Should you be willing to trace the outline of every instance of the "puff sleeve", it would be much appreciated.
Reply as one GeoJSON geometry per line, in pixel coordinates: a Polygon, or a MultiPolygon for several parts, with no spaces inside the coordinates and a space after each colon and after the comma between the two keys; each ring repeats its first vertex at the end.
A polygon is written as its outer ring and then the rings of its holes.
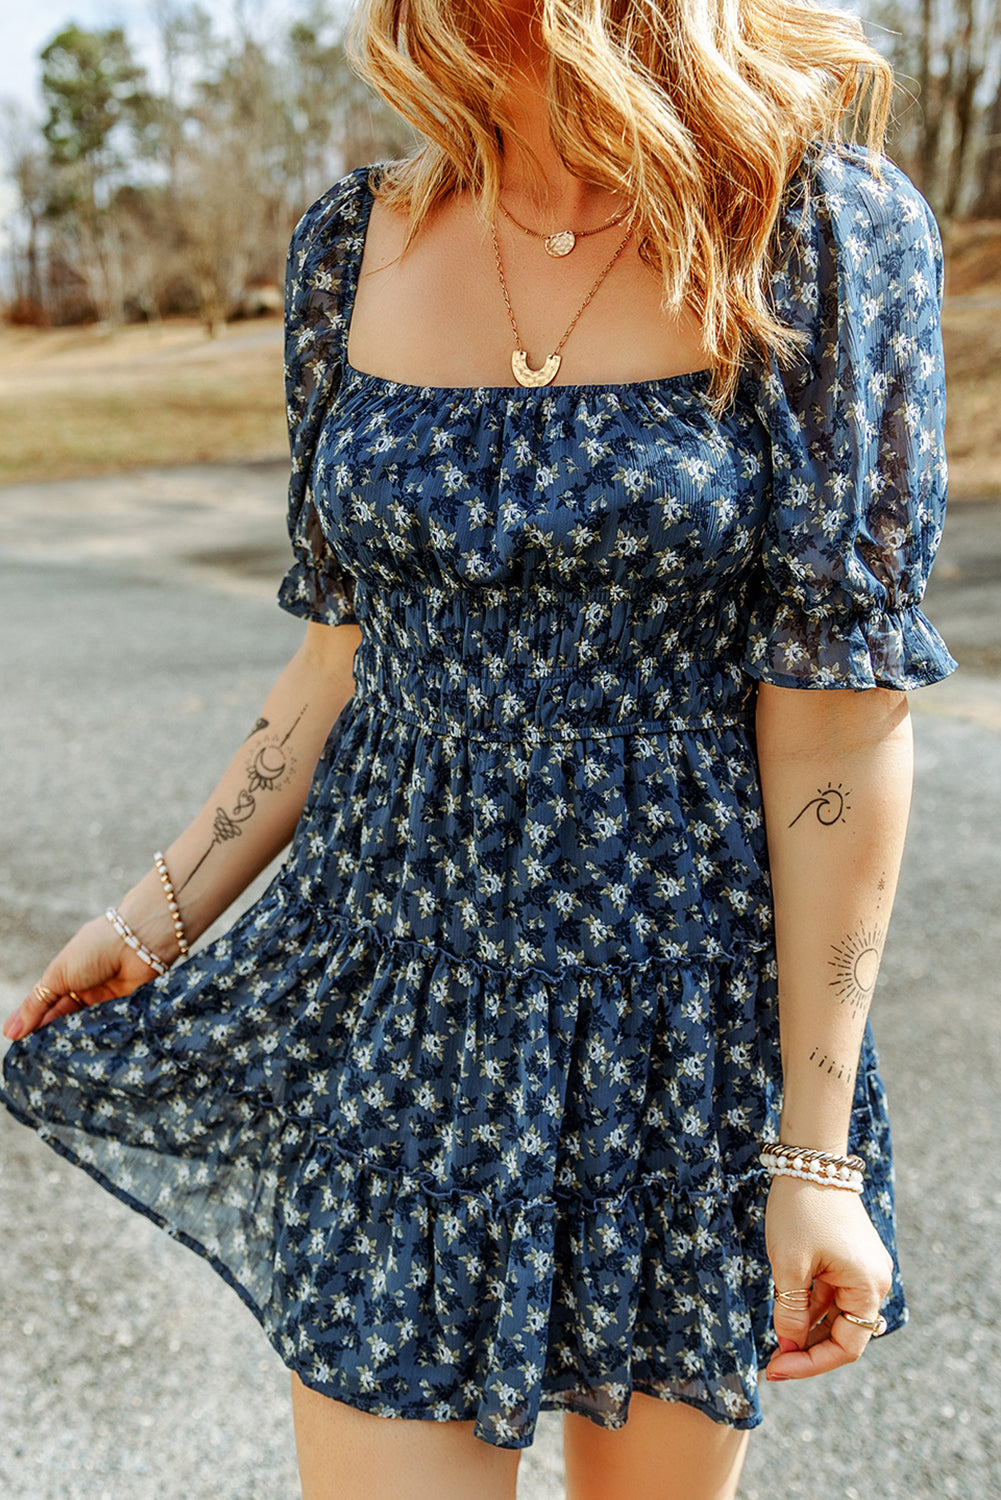
{"type": "Polygon", "coordinates": [[[758,414],[771,435],[772,487],[762,538],[761,565],[752,598],[742,667],[755,678],[785,687],[912,688],[942,679],[957,667],[943,640],[919,607],[943,529],[947,489],[944,368],[940,319],[944,264],[938,227],[924,199],[899,168],[883,158],[881,183],[870,172],[863,147],[841,146],[819,150],[798,173],[778,221],[773,301],[782,321],[806,331],[809,341],[793,366],[780,372],[773,358],[759,383],[758,414]]]}
{"type": "Polygon", "coordinates": [[[340,383],[345,333],[341,294],[348,262],[346,240],[352,233],[352,201],[357,197],[358,173],[354,173],[334,185],[304,213],[293,233],[286,258],[284,324],[284,374],[291,463],[287,520],[294,560],[279,586],[278,603],[291,614],[328,625],[355,622],[353,580],[333,552],[318,515],[313,486],[317,474],[316,450],[324,415],[340,383]]]}

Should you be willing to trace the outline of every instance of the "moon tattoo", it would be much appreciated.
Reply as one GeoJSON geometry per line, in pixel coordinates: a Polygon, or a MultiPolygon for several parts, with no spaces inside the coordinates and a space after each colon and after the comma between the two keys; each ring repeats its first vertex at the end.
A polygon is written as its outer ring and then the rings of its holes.
{"type": "Polygon", "coordinates": [[[842,1004],[848,1002],[854,1015],[865,1013],[871,1000],[876,981],[885,932],[882,928],[861,928],[841,943],[833,945],[834,958],[828,964],[836,969],[836,976],[829,982],[837,991],[842,1004]]]}
{"type": "Polygon", "coordinates": [[[846,821],[844,814],[850,809],[847,799],[851,793],[842,789],[842,785],[839,781],[836,788],[831,782],[826,789],[818,789],[818,796],[809,800],[788,826],[792,827],[812,806],[816,808],[817,821],[824,826],[831,826],[840,821],[846,821]]]}
{"type": "Polygon", "coordinates": [[[289,767],[289,759],[280,744],[265,744],[256,754],[248,770],[248,784],[251,792],[274,789],[284,776],[289,767]]]}
{"type": "Polygon", "coordinates": [[[539,369],[533,369],[529,366],[526,351],[519,349],[513,352],[511,359],[512,370],[516,380],[522,387],[540,387],[550,384],[555,377],[561,365],[561,355],[551,354],[539,369]]]}

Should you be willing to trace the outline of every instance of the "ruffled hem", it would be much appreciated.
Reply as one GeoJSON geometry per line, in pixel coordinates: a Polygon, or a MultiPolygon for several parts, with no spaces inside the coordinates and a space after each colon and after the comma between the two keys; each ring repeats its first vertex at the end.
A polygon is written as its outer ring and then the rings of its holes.
{"type": "Polygon", "coordinates": [[[783,601],[766,617],[760,605],[750,621],[743,667],[753,677],[782,687],[871,689],[876,687],[909,690],[942,680],[959,667],[942,637],[917,605],[854,619],[818,619],[783,601]]]}
{"type": "MultiPolygon", "coordinates": [[[[340,1245],[328,1241],[316,1264],[300,1264],[297,1288],[262,1297],[260,1282],[248,1274],[249,1257],[237,1270],[218,1242],[190,1231],[125,1182],[126,1152],[114,1149],[115,1177],[102,1168],[89,1141],[78,1146],[0,1089],[0,1102],[62,1157],[82,1168],[112,1195],[206,1260],[254,1316],[283,1362],[311,1388],[361,1410],[389,1418],[474,1422],[474,1436],[497,1447],[523,1449],[532,1444],[539,1410],[573,1412],[608,1430],[624,1426],[633,1392],[693,1406],[713,1420],[736,1429],[752,1429],[763,1422],[757,1388],[760,1369],[777,1345],[771,1322],[771,1285],[766,1266],[756,1266],[757,1286],[741,1289],[743,1334],[739,1351],[711,1345],[720,1299],[733,1311],[733,1295],[713,1272],[707,1301],[696,1304],[698,1329],[691,1348],[670,1361],[660,1352],[678,1319],[668,1309],[610,1291],[626,1321],[609,1333],[609,1292],[600,1267],[581,1276],[580,1247],[600,1240],[610,1224],[627,1240],[643,1224],[647,1290],[659,1266],[671,1264],[671,1241],[692,1223],[728,1253],[741,1253],[733,1208],[752,1209],[761,1233],[764,1189],[753,1174],[734,1188],[728,1203],[695,1207],[664,1191],[664,1183],[642,1183],[607,1215],[586,1214],[572,1226],[556,1214],[495,1217],[482,1222],[480,1240],[498,1272],[463,1303],[462,1313],[476,1326],[458,1330],[455,1307],[441,1308],[450,1275],[469,1254],[469,1223],[461,1254],[449,1248],[456,1231],[448,1215],[383,1174],[374,1174],[383,1211],[372,1213],[371,1174],[344,1167],[332,1175],[341,1179],[340,1245]],[[409,1284],[433,1288],[421,1326],[411,1316],[373,1317],[371,1305],[358,1311],[359,1279],[376,1284],[383,1304],[389,1292],[379,1273],[391,1257],[409,1267],[409,1284]],[[413,1355],[406,1375],[375,1374],[371,1359],[399,1349],[402,1329],[413,1355]],[[303,1302],[320,1289],[332,1266],[349,1291],[321,1296],[327,1314],[319,1328],[303,1302]],[[539,1237],[555,1246],[566,1241],[568,1276],[557,1273],[559,1256],[542,1247],[551,1274],[538,1277],[539,1237]],[[360,1266],[358,1221],[381,1232],[387,1244],[366,1246],[367,1265],[360,1266]],[[602,1332],[599,1340],[587,1326],[597,1312],[602,1332]],[[537,1377],[528,1389],[521,1382],[525,1368],[537,1377]],[[651,1229],[662,1253],[649,1245],[651,1229]],[[721,1211],[730,1230],[722,1237],[721,1211]],[[540,1222],[556,1226],[547,1235],[540,1222]]],[[[322,1178],[311,1152],[304,1153],[312,1168],[302,1178],[327,1197],[326,1212],[332,1219],[330,1181],[322,1178]]],[[[907,1308],[895,1297],[883,1307],[889,1333],[908,1322],[907,1308]]],[[[661,1282],[660,1303],[672,1294],[669,1284],[661,1282]]]]}
{"type": "MultiPolygon", "coordinates": [[[[733,1427],[758,1426],[757,1368],[775,1346],[764,1230],[767,1175],[756,1159],[759,1121],[716,1118],[712,1072],[741,1040],[711,1042],[704,1069],[676,1076],[677,1027],[689,1012],[699,1032],[711,1002],[718,1026],[727,1026],[732,987],[746,995],[757,955],[669,964],[662,959],[616,973],[511,974],[403,939],[359,929],[287,892],[279,879],[225,936],[126,998],[63,1017],[8,1049],[0,1101],[119,1198],[207,1259],[252,1311],[286,1365],[320,1392],[384,1416],[473,1421],[475,1436],[504,1448],[531,1444],[539,1409],[575,1410],[605,1428],[623,1425],[633,1389],[686,1403],[733,1427]],[[613,1038],[620,1060],[642,1058],[647,1071],[593,1097],[586,1071],[613,1038]],[[422,1079],[404,1064],[412,1055],[402,1037],[459,1036],[465,1044],[422,1079]],[[489,1062],[512,1058],[491,1097],[489,1062]],[[624,1131],[618,1150],[606,1136],[613,1123],[624,1131]],[[572,1048],[579,1016],[585,1048],[572,1048]]],[[[887,1159],[867,1093],[853,1119],[853,1144],[875,1164],[887,1159]]],[[[868,1205],[880,1230],[893,1204],[876,1169],[868,1205]]]]}
{"type": "Polygon", "coordinates": [[[297,559],[289,568],[280,585],[277,596],[280,607],[298,617],[329,625],[356,623],[351,582],[338,571],[322,570],[297,559]]]}

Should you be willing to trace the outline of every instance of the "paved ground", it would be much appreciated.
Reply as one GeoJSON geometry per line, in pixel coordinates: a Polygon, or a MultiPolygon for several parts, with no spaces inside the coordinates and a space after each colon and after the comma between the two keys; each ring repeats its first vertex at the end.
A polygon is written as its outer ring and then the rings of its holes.
{"type": "MultiPolygon", "coordinates": [[[[917,749],[915,798],[901,884],[873,1012],[895,1131],[902,1262],[911,1305],[911,1325],[870,1348],[860,1365],[820,1380],[763,1391],[765,1426],[753,1435],[740,1500],[986,1500],[1001,1493],[996,1414],[1001,1393],[996,1340],[1001,1294],[994,1270],[1001,1217],[996,1091],[1001,1034],[996,1023],[1001,711],[1001,507],[954,507],[926,605],[964,667],[952,680],[912,695],[917,749]]],[[[281,465],[169,473],[0,492],[0,612],[4,666],[0,842],[0,1013],[6,1014],[68,934],[132,881],[208,793],[301,631],[271,601],[285,558],[281,465]]],[[[289,1500],[298,1496],[285,1371],[247,1310],[204,1262],[119,1203],[0,1110],[0,1495],[10,1500],[289,1500]]],[[[547,1417],[521,1467],[520,1500],[555,1500],[562,1494],[558,1418],[547,1417]]]]}

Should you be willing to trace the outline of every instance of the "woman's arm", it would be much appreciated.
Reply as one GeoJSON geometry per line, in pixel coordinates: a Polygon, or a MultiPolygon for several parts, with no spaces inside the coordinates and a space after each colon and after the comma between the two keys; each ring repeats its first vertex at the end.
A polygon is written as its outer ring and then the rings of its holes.
{"type": "MultiPolygon", "coordinates": [[[[300,816],[316,764],[332,726],[354,691],[352,664],[361,633],[356,625],[329,626],[310,622],[302,645],[277,679],[248,738],[239,748],[208,800],[189,825],[164,852],[189,942],[201,935],[289,841],[300,816]]],[[[123,917],[157,955],[174,959],[178,951],[162,886],[154,868],[118,904],[123,917]]]]}
{"type": "Polygon", "coordinates": [[[903,850],[912,782],[912,731],[906,694],[892,690],[801,690],[758,684],[756,730],[774,908],[784,1095],[780,1134],[783,1142],[841,1153],[845,1151],[860,1046],[888,926],[903,850]]]}
{"type": "MultiPolygon", "coordinates": [[[[276,681],[247,740],[239,748],[210,797],[185,830],[164,851],[189,943],[199,937],[287,844],[300,816],[319,755],[337,718],[355,690],[351,664],[362,634],[355,623],[332,626],[310,622],[301,646],[276,681]]],[[[88,1003],[125,994],[152,975],[101,917],[84,926],[48,966],[40,983],[64,998],[72,989],[88,1003]]],[[[117,904],[123,918],[151,951],[168,962],[179,952],[164,892],[154,867],[117,904]]],[[[4,1032],[15,1039],[75,1008],[68,997],[47,1008],[33,993],[5,1023],[4,1032]]]]}
{"type": "MultiPolygon", "coordinates": [[[[779,1139],[788,1144],[845,1154],[861,1043],[889,922],[903,850],[912,782],[912,734],[906,693],[878,688],[863,691],[786,689],[759,682],[757,704],[757,751],[763,798],[775,920],[783,1093],[779,1139]]],[[[860,1357],[869,1333],[840,1316],[810,1332],[832,1303],[867,1320],[874,1317],[891,1284],[892,1262],[857,1194],[778,1175],[770,1186],[766,1216],[766,1239],[776,1287],[785,1290],[815,1286],[809,1314],[797,1314],[776,1303],[775,1324],[781,1351],[768,1366],[769,1378],[804,1378],[860,1357]]]]}

